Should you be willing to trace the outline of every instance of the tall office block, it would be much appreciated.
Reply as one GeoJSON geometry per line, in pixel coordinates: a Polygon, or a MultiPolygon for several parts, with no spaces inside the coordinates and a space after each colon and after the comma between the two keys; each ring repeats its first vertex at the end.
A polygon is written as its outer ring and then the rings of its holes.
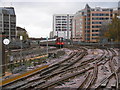
{"type": "Polygon", "coordinates": [[[53,15],[53,36],[55,36],[62,37],[66,39],[70,39],[71,37],[72,25],[72,21],[73,15],[71,14],[57,14],[53,15]]]}
{"type": "Polygon", "coordinates": [[[103,22],[107,21],[112,19],[113,11],[113,9],[111,8],[103,8],[99,7],[91,8],[87,3],[85,7],[85,8],[79,11],[74,15],[73,22],[73,30],[72,28],[73,35],[73,40],[76,41],[91,42],[98,42],[100,37],[100,29],[102,25],[103,22]]]}
{"type": "Polygon", "coordinates": [[[6,39],[7,37],[10,41],[11,40],[15,39],[16,35],[16,17],[15,12],[13,7],[0,7],[0,32],[5,32],[6,39]]]}

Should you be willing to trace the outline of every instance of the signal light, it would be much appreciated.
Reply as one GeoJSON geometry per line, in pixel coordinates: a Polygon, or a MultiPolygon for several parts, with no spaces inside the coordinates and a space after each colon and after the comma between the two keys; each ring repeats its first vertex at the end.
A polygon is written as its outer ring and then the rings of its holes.
{"type": "Polygon", "coordinates": [[[57,45],[60,45],[59,41],[58,43],[57,41],[57,45]]]}
{"type": "Polygon", "coordinates": [[[61,44],[63,45],[65,43],[62,42],[61,44]]]}

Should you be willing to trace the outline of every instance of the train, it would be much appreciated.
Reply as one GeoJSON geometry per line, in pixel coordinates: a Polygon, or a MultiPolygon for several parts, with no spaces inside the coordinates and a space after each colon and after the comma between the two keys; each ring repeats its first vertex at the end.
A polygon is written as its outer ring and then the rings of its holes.
{"type": "Polygon", "coordinates": [[[65,41],[63,37],[58,37],[55,39],[51,39],[45,40],[41,40],[39,43],[40,46],[46,46],[48,43],[48,46],[54,46],[59,48],[63,48],[65,44],[65,41]]]}
{"type": "Polygon", "coordinates": [[[27,48],[41,46],[46,46],[48,43],[48,46],[54,46],[59,48],[63,48],[65,44],[65,39],[62,37],[58,37],[55,39],[41,40],[35,40],[21,41],[23,42],[19,41],[14,41],[9,44],[8,48],[11,49],[21,49],[21,46],[23,49],[27,48]]]}
{"type": "Polygon", "coordinates": [[[55,43],[56,47],[60,48],[64,48],[63,47],[65,43],[64,39],[62,38],[64,37],[58,37],[56,40],[56,45],[55,43]]]}

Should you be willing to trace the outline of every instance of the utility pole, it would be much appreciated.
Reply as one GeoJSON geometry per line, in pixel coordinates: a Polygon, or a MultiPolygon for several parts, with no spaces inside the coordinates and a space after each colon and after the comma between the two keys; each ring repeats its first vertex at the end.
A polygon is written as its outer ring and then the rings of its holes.
{"type": "Polygon", "coordinates": [[[47,48],[46,53],[48,57],[48,37],[46,38],[47,42],[46,44],[47,48]]]}
{"type": "Polygon", "coordinates": [[[21,58],[20,62],[20,66],[22,62],[22,44],[23,36],[20,36],[21,46],[20,55],[20,60],[21,58]]]}
{"type": "Polygon", "coordinates": [[[5,74],[5,44],[4,46],[3,41],[5,37],[5,33],[4,32],[0,32],[0,76],[4,76],[5,74]]]}
{"type": "Polygon", "coordinates": [[[69,14],[67,14],[67,42],[69,39],[69,14]]]}

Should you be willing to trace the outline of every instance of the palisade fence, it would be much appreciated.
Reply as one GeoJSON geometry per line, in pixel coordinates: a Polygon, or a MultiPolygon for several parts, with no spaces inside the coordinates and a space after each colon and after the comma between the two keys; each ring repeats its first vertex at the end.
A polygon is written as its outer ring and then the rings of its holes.
{"type": "Polygon", "coordinates": [[[73,42],[70,44],[76,45],[89,46],[97,46],[95,47],[99,46],[103,46],[113,48],[120,48],[120,42],[103,42],[105,43],[100,42],[96,43],[92,43],[80,42],[73,42]]]}

